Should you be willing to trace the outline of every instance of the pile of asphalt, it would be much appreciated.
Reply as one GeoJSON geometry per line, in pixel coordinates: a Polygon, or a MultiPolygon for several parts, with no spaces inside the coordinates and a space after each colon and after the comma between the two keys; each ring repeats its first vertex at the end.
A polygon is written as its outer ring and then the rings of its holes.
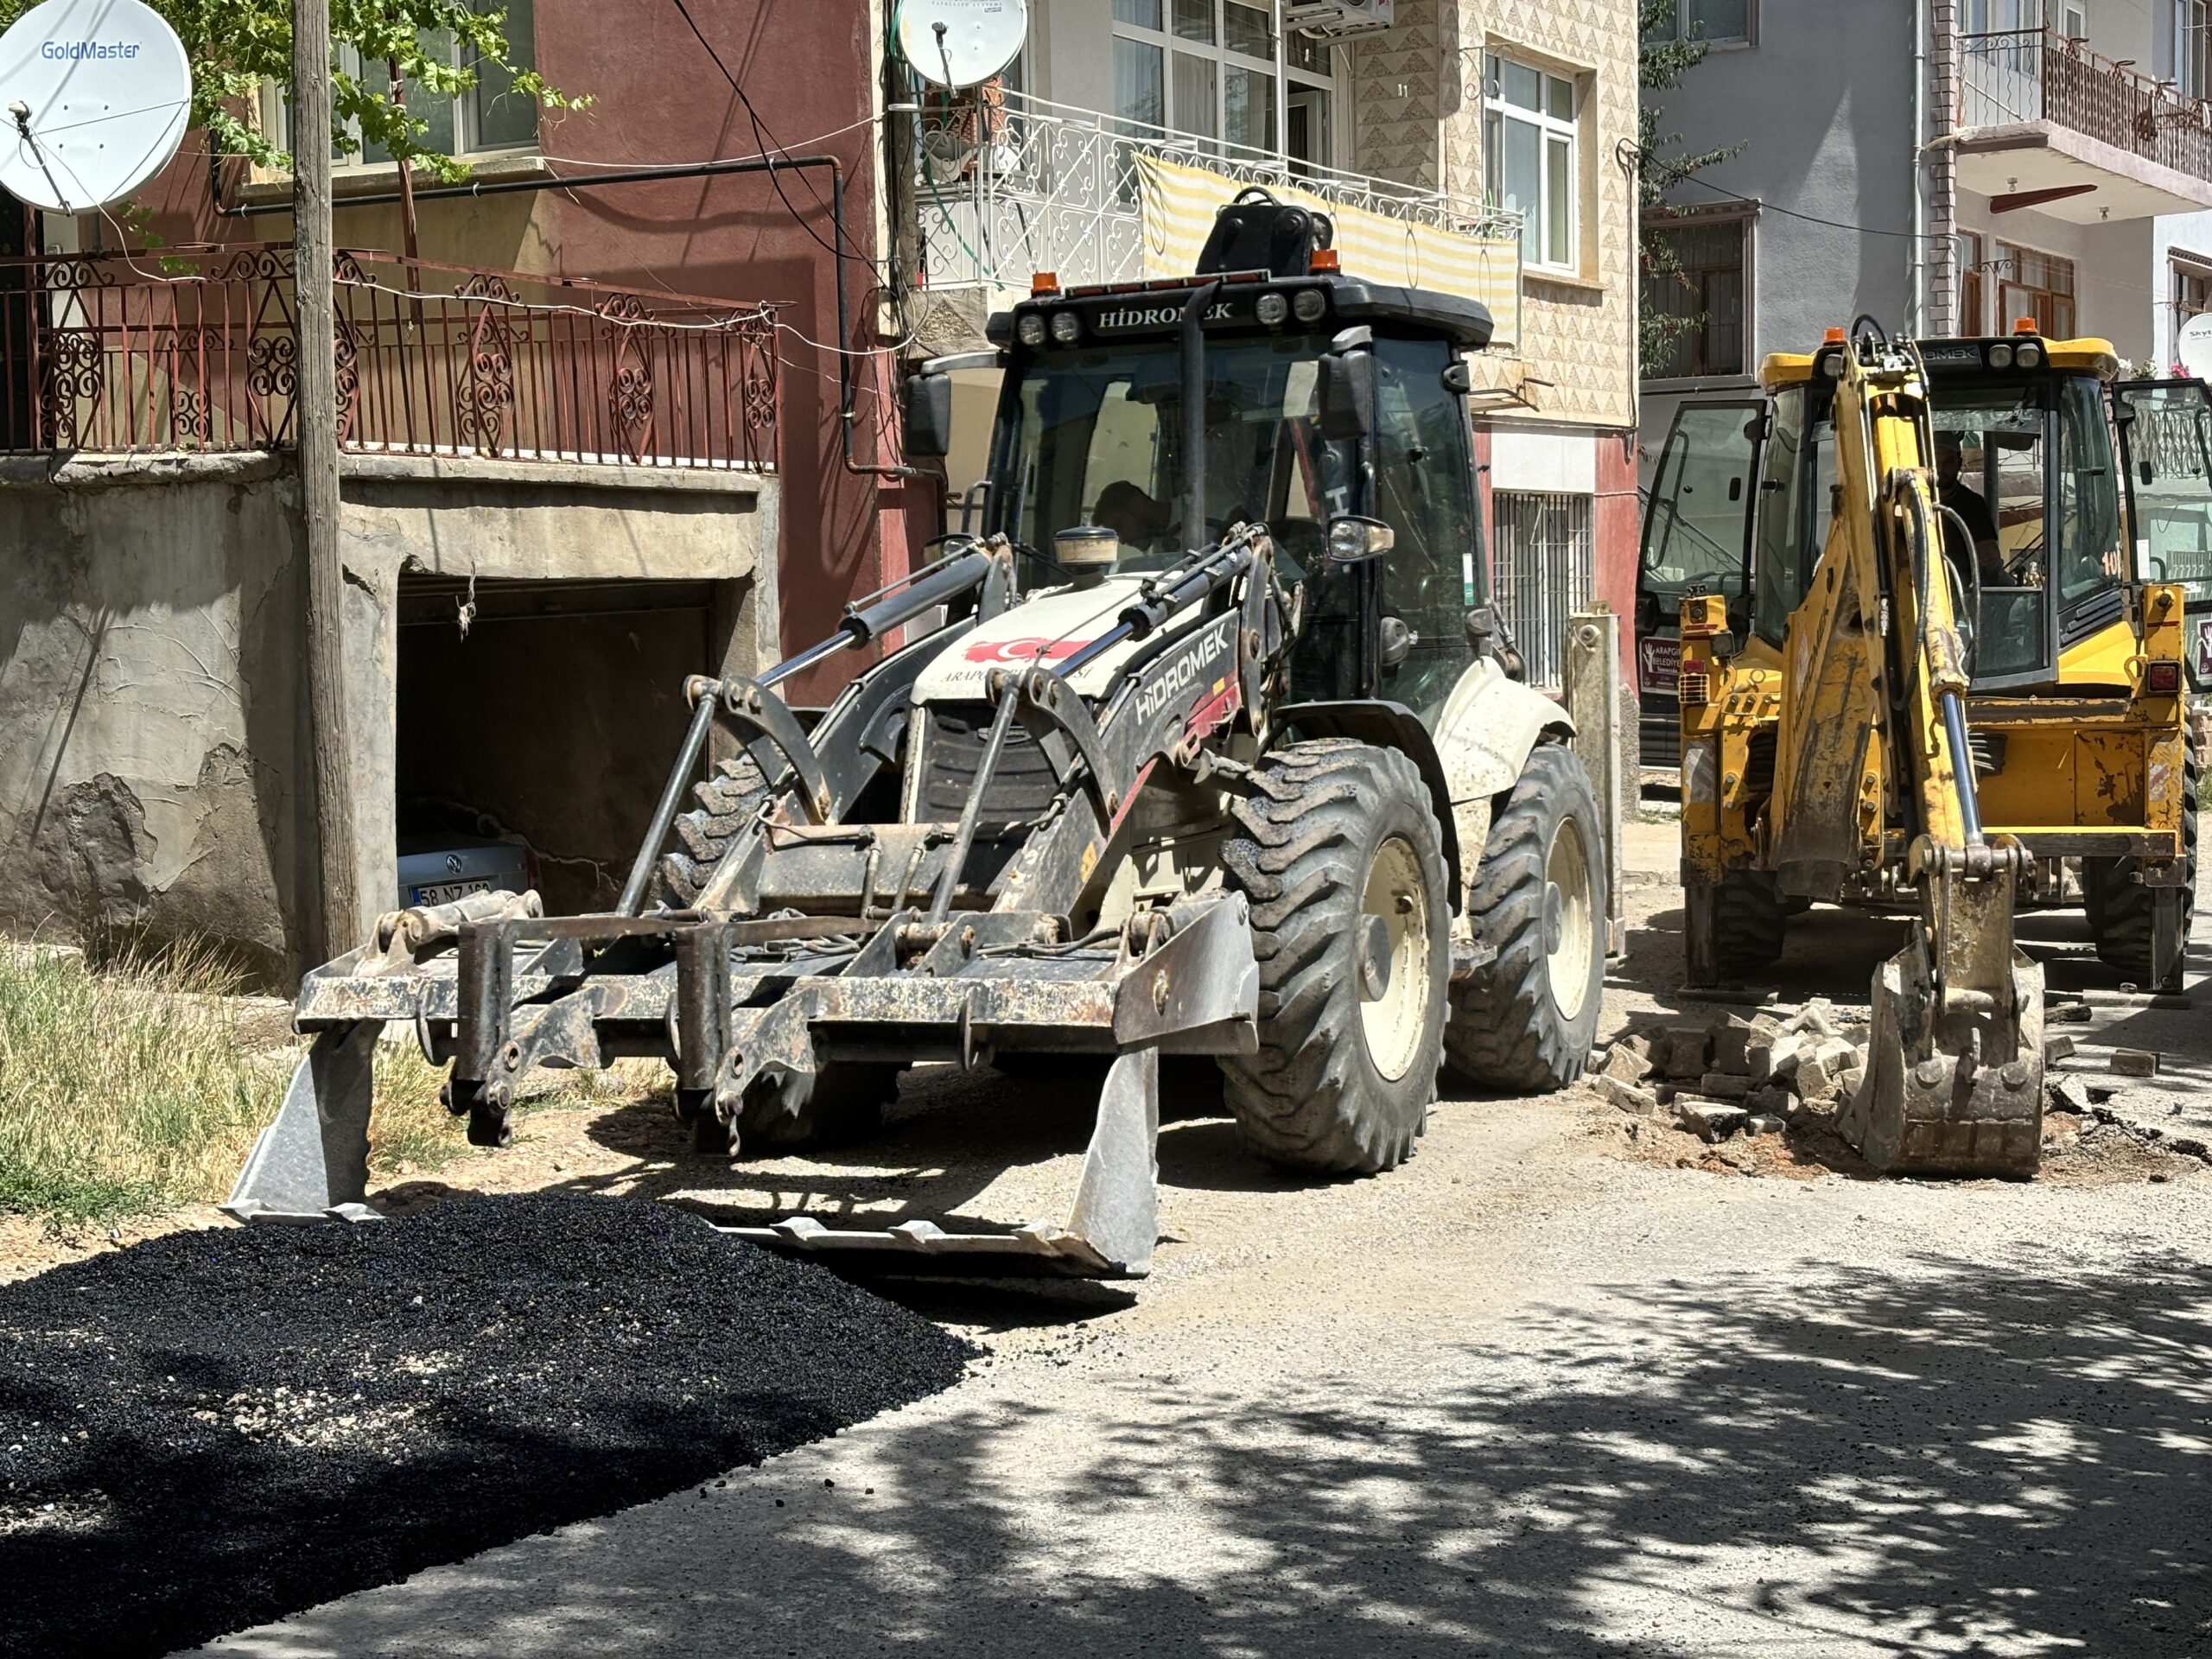
{"type": "Polygon", "coordinates": [[[969,1348],[919,1317],[824,1272],[720,1236],[700,1217],[657,1205],[569,1195],[461,1198],[410,1218],[364,1225],[268,1226],[175,1234],[0,1289],[0,1654],[159,1655],[524,1535],[659,1497],[943,1389],[960,1377],[969,1348]]]}

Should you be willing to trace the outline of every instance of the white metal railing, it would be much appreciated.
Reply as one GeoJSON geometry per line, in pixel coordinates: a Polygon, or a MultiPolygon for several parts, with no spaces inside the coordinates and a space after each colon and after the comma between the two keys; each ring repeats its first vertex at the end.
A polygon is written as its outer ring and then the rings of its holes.
{"type": "Polygon", "coordinates": [[[1520,215],[1470,200],[1297,161],[1220,140],[1199,138],[1009,92],[1001,105],[963,104],[948,111],[925,108],[922,116],[916,184],[925,284],[931,289],[1026,288],[1033,271],[1053,271],[1066,284],[1135,280],[1144,275],[1138,156],[1150,155],[1220,175],[1225,200],[1235,189],[1252,185],[1294,187],[1326,201],[1454,234],[1518,238],[1520,215]]]}

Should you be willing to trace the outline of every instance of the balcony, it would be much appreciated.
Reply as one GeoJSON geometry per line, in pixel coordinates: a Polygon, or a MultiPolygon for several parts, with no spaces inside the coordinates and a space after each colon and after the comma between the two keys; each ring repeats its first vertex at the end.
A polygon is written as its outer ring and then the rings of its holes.
{"type": "Polygon", "coordinates": [[[1424,257],[1412,251],[1430,237],[1428,266],[1448,267],[1491,308],[1499,345],[1517,340],[1520,281],[1519,216],[1465,199],[1317,166],[1222,141],[1201,139],[1009,92],[1002,104],[973,104],[924,114],[914,179],[924,287],[933,295],[967,296],[980,326],[982,314],[1027,292],[1033,272],[1052,271],[1068,286],[1187,275],[1216,208],[1250,185],[1303,196],[1336,217],[1347,271],[1389,283],[1423,282],[1424,257]],[[1377,250],[1363,259],[1363,232],[1377,250]]]}
{"type": "Polygon", "coordinates": [[[2016,204],[2079,224],[2195,212],[2212,205],[2212,105],[2102,56],[2053,29],[1967,35],[1960,40],[1958,180],[1962,188],[1989,197],[2042,196],[2016,204]]]}
{"type": "MultiPolygon", "coordinates": [[[[361,250],[338,256],[330,289],[336,318],[340,447],[355,453],[652,467],[774,469],[778,396],[772,307],[412,260],[361,250]]],[[[296,296],[292,249],[274,245],[0,260],[0,453],[168,453],[282,448],[294,442],[296,296]]]]}

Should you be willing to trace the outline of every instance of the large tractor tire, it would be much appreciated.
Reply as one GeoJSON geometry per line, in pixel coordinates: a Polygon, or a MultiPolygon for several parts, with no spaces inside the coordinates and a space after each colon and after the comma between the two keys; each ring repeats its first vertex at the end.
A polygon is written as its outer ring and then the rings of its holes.
{"type": "Polygon", "coordinates": [[[1779,893],[1770,872],[1742,870],[1728,872],[1719,883],[1691,885],[1685,889],[1686,946],[1692,983],[1729,983],[1764,976],[1778,963],[1784,948],[1786,919],[1803,908],[1779,893]]]}
{"type": "Polygon", "coordinates": [[[1447,879],[1440,832],[1421,773],[1405,755],[1344,739],[1284,745],[1255,765],[1222,856],[1230,887],[1248,898],[1260,977],[1258,1052],[1221,1060],[1225,1102],[1248,1141],[1268,1160],[1295,1169],[1336,1173],[1370,1173],[1393,1167],[1410,1154],[1436,1093],[1449,975],[1447,879]]]}
{"type": "Polygon", "coordinates": [[[1493,820],[1466,899],[1475,938],[1496,950],[1496,957],[1453,989],[1451,1019],[1445,1035],[1447,1063],[1455,1075],[1482,1088],[1520,1093],[1554,1091],[1573,1081],[1586,1067],[1599,1025],[1605,955],[1605,880],[1600,821],[1591,786],[1579,760],[1561,745],[1544,744],[1532,752],[1520,778],[1493,820]]]}
{"type": "Polygon", "coordinates": [[[656,895],[675,908],[687,907],[695,903],[729,844],[741,829],[757,817],[771,791],[759,766],[748,754],[720,761],[714,775],[694,786],[695,810],[677,815],[672,826],[682,849],[664,855],[657,869],[656,895]]]}
{"type": "Polygon", "coordinates": [[[2201,771],[2193,753],[2185,761],[2183,803],[2183,884],[2177,887],[2149,887],[2134,880],[2139,861],[2131,858],[2082,860],[2083,902],[2100,959],[2145,988],[2159,991],[2178,991],[2183,986],[2186,948],[2192,925],[2197,862],[2201,771]],[[2179,949],[2163,984],[2154,984],[2153,938],[2157,907],[2162,903],[2177,907],[2179,949]]]}

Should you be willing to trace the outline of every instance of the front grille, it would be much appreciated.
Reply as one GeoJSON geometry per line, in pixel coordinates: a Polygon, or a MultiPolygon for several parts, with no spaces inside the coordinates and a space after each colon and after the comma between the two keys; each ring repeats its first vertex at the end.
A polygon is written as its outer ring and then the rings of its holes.
{"type": "MultiPolygon", "coordinates": [[[[990,704],[932,705],[929,710],[918,817],[924,822],[952,822],[959,819],[972,791],[994,714],[990,704]]],[[[1032,820],[1040,815],[1054,799],[1059,786],[1048,761],[1034,738],[1017,722],[1011,728],[983,799],[980,821],[987,824],[1032,820]]]]}

